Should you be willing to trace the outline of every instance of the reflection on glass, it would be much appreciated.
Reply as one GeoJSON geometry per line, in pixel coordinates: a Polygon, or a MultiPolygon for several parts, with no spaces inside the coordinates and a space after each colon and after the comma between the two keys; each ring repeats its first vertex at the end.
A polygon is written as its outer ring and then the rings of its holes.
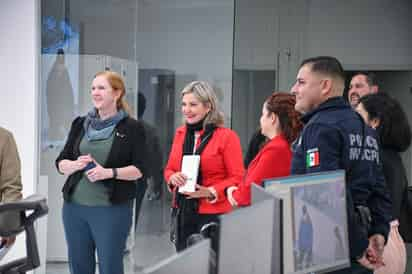
{"type": "Polygon", "coordinates": [[[47,110],[49,121],[48,133],[47,136],[50,141],[58,140],[63,140],[67,134],[67,132],[74,114],[74,102],[73,89],[65,62],[64,49],[59,49],[54,63],[48,76],[46,89],[47,105],[47,110]]]}
{"type": "Polygon", "coordinates": [[[69,53],[78,53],[79,39],[79,27],[70,23],[69,21],[64,19],[60,20],[53,16],[44,16],[42,19],[42,30],[41,34],[42,40],[42,54],[58,53],[59,49],[67,49],[69,53]]]}
{"type": "Polygon", "coordinates": [[[170,200],[170,194],[166,191],[161,172],[165,159],[169,152],[175,129],[181,125],[180,108],[180,91],[188,83],[195,80],[208,80],[218,92],[219,99],[227,116],[225,122],[230,125],[232,79],[233,26],[234,0],[209,1],[197,0],[192,1],[180,0],[176,1],[110,0],[103,3],[89,0],[42,0],[42,45],[41,152],[41,174],[48,177],[48,202],[53,210],[49,213],[48,224],[47,261],[67,261],[67,249],[65,243],[60,210],[62,204],[61,189],[65,178],[58,174],[53,163],[62,146],[71,122],[75,116],[84,115],[91,109],[90,100],[90,83],[95,73],[107,69],[114,70],[122,75],[126,83],[126,97],[137,119],[139,100],[137,94],[139,90],[146,98],[146,108],[141,118],[155,128],[159,143],[157,164],[158,168],[148,180],[148,191],[137,189],[142,201],[139,215],[136,219],[136,243],[129,254],[135,269],[155,262],[170,255],[175,250],[168,240],[170,200]],[[60,48],[64,50],[64,62],[67,72],[65,77],[51,72],[60,48]],[[54,85],[65,83],[65,87],[48,87],[49,78],[54,80],[54,85]],[[71,97],[62,98],[68,93],[61,94],[71,86],[71,97]],[[60,89],[51,95],[50,90],[60,89]]]}
{"type": "Polygon", "coordinates": [[[259,127],[259,119],[261,115],[262,108],[261,107],[266,98],[275,90],[275,70],[234,70],[233,73],[233,112],[234,114],[232,120],[233,129],[237,131],[240,137],[244,155],[247,150],[247,145],[259,127]]]}

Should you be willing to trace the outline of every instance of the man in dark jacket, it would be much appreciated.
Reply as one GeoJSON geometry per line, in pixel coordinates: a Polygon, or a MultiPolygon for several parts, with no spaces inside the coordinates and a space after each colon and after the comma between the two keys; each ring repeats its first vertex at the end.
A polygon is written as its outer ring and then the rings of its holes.
{"type": "Polygon", "coordinates": [[[350,268],[339,271],[335,273],[372,273],[371,269],[375,269],[381,265],[383,249],[389,229],[391,202],[386,188],[379,157],[379,149],[376,134],[371,128],[365,126],[361,117],[352,110],[342,97],[344,89],[344,72],[338,60],[332,57],[316,57],[305,60],[301,65],[298,73],[296,82],[292,88],[292,93],[296,94],[296,102],[295,109],[304,114],[302,118],[305,125],[301,135],[295,143],[291,170],[291,174],[302,174],[341,169],[346,170],[347,183],[346,187],[350,254],[353,262],[350,268]],[[370,210],[372,220],[370,229],[366,232],[364,228],[357,220],[357,210],[362,206],[370,210]],[[319,161],[306,161],[314,156],[319,161]]]}
{"type": "Polygon", "coordinates": [[[376,81],[376,77],[374,73],[370,72],[356,72],[352,77],[349,88],[348,95],[348,100],[351,106],[354,107],[359,103],[359,99],[365,95],[370,94],[377,93],[379,88],[376,81]]]}

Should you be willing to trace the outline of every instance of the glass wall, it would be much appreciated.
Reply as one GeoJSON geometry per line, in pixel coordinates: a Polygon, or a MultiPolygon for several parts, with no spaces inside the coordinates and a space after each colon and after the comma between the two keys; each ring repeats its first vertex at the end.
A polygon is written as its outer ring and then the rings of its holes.
{"type": "MultiPolygon", "coordinates": [[[[400,99],[410,118],[412,114],[408,109],[412,67],[410,14],[412,5],[409,0],[399,0],[396,5],[386,0],[366,0],[353,5],[337,0],[323,1],[277,0],[42,0],[41,105],[41,182],[48,191],[49,206],[47,253],[48,273],[67,273],[67,256],[61,217],[62,198],[61,191],[65,178],[57,173],[54,162],[64,143],[72,120],[77,116],[86,114],[92,107],[90,96],[90,85],[95,72],[109,69],[119,72],[126,80],[127,98],[134,116],[144,121],[155,133],[159,144],[156,151],[158,169],[145,184],[138,185],[135,218],[135,233],[130,233],[125,259],[128,271],[132,273],[175,252],[169,240],[170,194],[166,191],[162,176],[162,170],[168,156],[175,130],[182,122],[180,111],[181,101],[180,92],[185,85],[195,80],[206,80],[215,88],[225,116],[225,123],[239,134],[244,152],[251,136],[257,129],[263,101],[274,91],[289,91],[294,81],[299,64],[304,58],[320,55],[333,55],[340,59],[347,71],[370,70],[378,72],[382,88],[400,99]]],[[[410,151],[404,156],[407,170],[412,171],[410,151]]]]}
{"type": "MultiPolygon", "coordinates": [[[[126,95],[133,116],[137,117],[137,93],[138,67],[136,56],[137,2],[133,0],[112,1],[72,0],[41,0],[41,7],[41,102],[41,128],[40,183],[47,184],[49,209],[47,233],[46,273],[68,273],[67,263],[67,251],[62,222],[61,210],[63,202],[61,190],[66,177],[57,173],[54,161],[65,143],[72,120],[79,115],[84,115],[92,109],[90,93],[90,88],[93,77],[97,72],[105,70],[112,70],[121,74],[125,80],[127,88],[126,95]]],[[[125,256],[126,266],[131,266],[131,257],[125,256]]],[[[133,236],[128,241],[128,246],[131,250],[134,241],[133,236]]]]}
{"type": "Polygon", "coordinates": [[[274,91],[281,91],[288,92],[293,84],[298,66],[302,58],[305,54],[308,13],[308,1],[295,0],[291,1],[275,0],[258,0],[254,1],[242,0],[235,1],[233,83],[232,126],[239,134],[244,152],[246,152],[248,142],[259,126],[259,120],[264,100],[274,91]]]}
{"type": "Polygon", "coordinates": [[[138,196],[135,217],[136,222],[135,233],[130,234],[124,263],[129,274],[174,253],[174,248],[169,239],[170,194],[165,190],[162,173],[170,148],[175,130],[182,122],[180,111],[180,92],[185,85],[194,80],[206,80],[216,89],[227,126],[231,124],[233,36],[234,0],[160,0],[156,1],[142,0],[106,0],[102,1],[84,0],[42,0],[41,105],[41,183],[47,184],[49,204],[47,254],[47,273],[67,272],[67,253],[61,216],[62,198],[61,189],[66,178],[57,173],[54,162],[66,140],[71,123],[74,118],[91,110],[90,87],[93,77],[98,71],[111,70],[119,72],[126,81],[127,98],[135,117],[144,120],[147,126],[153,129],[158,138],[158,171],[144,184],[138,184],[138,196]]]}
{"type": "MultiPolygon", "coordinates": [[[[216,90],[225,118],[226,125],[230,126],[231,112],[233,36],[233,18],[234,2],[230,0],[171,0],[156,1],[138,0],[138,17],[136,42],[137,62],[139,66],[139,73],[138,90],[145,102],[145,110],[141,118],[149,124],[155,126],[160,139],[162,159],[163,165],[166,161],[173,139],[175,129],[182,124],[180,92],[185,85],[195,80],[204,80],[209,82],[216,90]]],[[[160,176],[154,176],[150,180],[140,213],[136,236],[136,261],[138,265],[149,264],[175,251],[169,242],[170,210],[171,198],[160,176]]],[[[160,167],[158,173],[162,172],[160,167]]]]}
{"type": "Polygon", "coordinates": [[[233,101],[232,105],[233,111],[232,124],[233,128],[240,136],[243,151],[246,152],[248,141],[259,126],[259,119],[261,115],[263,102],[276,88],[278,84],[278,69],[277,50],[279,42],[278,38],[279,36],[278,30],[279,24],[278,15],[279,1],[267,0],[247,1],[249,0],[237,0],[235,7],[234,56],[233,79],[233,101]]]}

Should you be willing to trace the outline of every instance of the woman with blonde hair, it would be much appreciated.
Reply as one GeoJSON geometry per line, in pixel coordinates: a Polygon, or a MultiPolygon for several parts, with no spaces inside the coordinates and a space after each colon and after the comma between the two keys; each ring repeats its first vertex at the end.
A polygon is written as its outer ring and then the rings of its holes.
{"type": "Polygon", "coordinates": [[[129,116],[127,103],[125,101],[125,85],[120,75],[111,71],[104,71],[96,74],[91,85],[91,97],[94,108],[85,116],[76,118],[73,122],[65,146],[56,160],[57,170],[68,177],[63,187],[64,204],[63,209],[63,221],[68,250],[69,265],[72,274],[94,274],[96,266],[95,254],[97,250],[99,265],[99,274],[123,274],[123,254],[127,238],[132,222],[132,201],[136,194],[136,181],[142,177],[145,171],[144,159],[146,158],[144,130],[140,123],[129,116]]]}
{"type": "Polygon", "coordinates": [[[239,184],[244,171],[242,160],[242,152],[239,138],[235,132],[223,126],[224,119],[222,114],[219,110],[216,94],[208,83],[201,81],[196,81],[189,84],[181,92],[184,125],[177,129],[167,165],[164,172],[165,179],[170,190],[174,193],[172,217],[174,221],[171,233],[171,239],[175,244],[177,252],[187,247],[186,241],[191,234],[198,233],[201,227],[209,222],[216,221],[219,215],[229,212],[232,208],[224,193],[227,187],[239,184]],[[191,178],[182,172],[182,162],[185,158],[190,160],[192,155],[199,156],[200,162],[195,169],[197,179],[194,191],[177,191],[187,185],[191,178]]]}

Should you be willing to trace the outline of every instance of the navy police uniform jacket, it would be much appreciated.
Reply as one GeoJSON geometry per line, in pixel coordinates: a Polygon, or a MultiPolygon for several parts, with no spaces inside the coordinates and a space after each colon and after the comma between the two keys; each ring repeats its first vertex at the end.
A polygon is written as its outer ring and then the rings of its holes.
{"type": "Polygon", "coordinates": [[[389,230],[389,222],[391,218],[391,202],[389,194],[386,188],[380,160],[378,139],[375,130],[365,125],[361,117],[346,103],[342,97],[335,97],[327,100],[314,110],[304,115],[302,119],[305,126],[300,136],[294,144],[291,174],[303,174],[342,169],[346,170],[346,188],[350,253],[352,258],[357,258],[361,256],[368,246],[368,240],[365,234],[362,238],[359,228],[354,219],[354,207],[360,205],[366,206],[370,209],[372,217],[371,231],[369,229],[369,236],[377,233],[383,235],[386,240],[389,230]]]}

